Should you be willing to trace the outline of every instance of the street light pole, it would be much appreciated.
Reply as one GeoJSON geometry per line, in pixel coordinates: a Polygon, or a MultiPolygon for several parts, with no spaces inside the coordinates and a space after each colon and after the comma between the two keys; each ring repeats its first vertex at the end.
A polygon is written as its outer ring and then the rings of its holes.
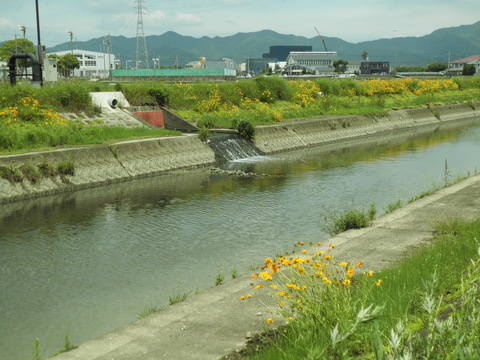
{"type": "Polygon", "coordinates": [[[73,56],[73,32],[71,31],[66,31],[66,33],[70,36],[71,48],[71,52],[73,56]]]}
{"type": "Polygon", "coordinates": [[[23,38],[25,39],[26,30],[26,26],[22,25],[18,25],[18,27],[23,33],[23,38]]]}

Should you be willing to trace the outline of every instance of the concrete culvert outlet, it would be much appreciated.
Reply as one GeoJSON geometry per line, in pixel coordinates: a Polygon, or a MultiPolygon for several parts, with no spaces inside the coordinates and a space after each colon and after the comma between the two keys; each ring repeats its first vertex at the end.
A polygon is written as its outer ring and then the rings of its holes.
{"type": "Polygon", "coordinates": [[[118,103],[117,99],[113,98],[109,98],[107,101],[109,105],[113,108],[116,108],[118,104],[118,103]]]}

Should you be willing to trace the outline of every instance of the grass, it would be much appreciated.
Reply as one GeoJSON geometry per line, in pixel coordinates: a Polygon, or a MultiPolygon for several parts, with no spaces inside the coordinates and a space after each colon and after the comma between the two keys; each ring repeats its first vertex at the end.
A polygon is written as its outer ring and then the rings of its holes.
{"type": "Polygon", "coordinates": [[[0,166],[0,177],[12,183],[21,183],[26,180],[34,184],[46,178],[52,178],[59,175],[68,176],[73,176],[75,173],[75,165],[72,159],[61,161],[55,164],[44,162],[35,165],[25,164],[18,167],[10,166],[0,166]]]}
{"type": "MultiPolygon", "coordinates": [[[[129,129],[100,126],[96,123],[86,126],[74,121],[67,121],[59,115],[63,112],[84,113],[91,117],[100,111],[92,102],[88,92],[121,90],[132,106],[167,106],[179,115],[205,129],[218,128],[238,129],[247,138],[254,136],[254,127],[293,119],[337,115],[385,116],[389,109],[460,103],[464,102],[474,108],[480,94],[480,83],[475,77],[465,78],[419,80],[415,79],[378,79],[362,80],[344,79],[340,80],[320,79],[315,81],[289,80],[277,77],[259,77],[252,80],[243,80],[233,83],[181,83],[141,82],[110,84],[76,81],[38,88],[23,86],[0,85],[0,154],[11,154],[28,151],[50,150],[60,147],[103,144],[126,139],[175,135],[180,133],[151,129],[129,129]]],[[[331,125],[332,129],[346,128],[354,124],[344,122],[331,125]]],[[[206,129],[201,135],[207,139],[208,133],[206,129]]]]}
{"type": "Polygon", "coordinates": [[[139,314],[138,319],[141,319],[146,317],[161,310],[160,308],[153,306],[151,307],[149,307],[143,311],[139,314]]]}
{"type": "Polygon", "coordinates": [[[128,139],[137,139],[181,135],[181,132],[171,130],[140,128],[104,127],[84,126],[73,123],[68,126],[51,126],[45,127],[28,124],[18,128],[2,126],[0,122],[0,154],[12,154],[33,151],[43,151],[74,146],[84,146],[105,144],[109,144],[128,139]]]}
{"type": "Polygon", "coordinates": [[[368,210],[350,209],[345,210],[341,212],[333,212],[324,218],[325,224],[322,228],[322,230],[328,233],[332,236],[336,235],[342,232],[352,229],[358,229],[363,228],[369,226],[374,219],[377,211],[375,205],[371,204],[368,210]]]}
{"type": "Polygon", "coordinates": [[[281,328],[272,344],[257,354],[251,355],[251,359],[444,359],[471,359],[479,357],[478,339],[480,335],[480,254],[479,250],[480,220],[468,223],[458,218],[437,223],[435,238],[428,244],[419,247],[396,266],[379,272],[363,270],[361,263],[351,264],[337,261],[332,255],[334,251],[318,254],[310,260],[282,257],[275,260],[267,258],[265,262],[265,272],[258,275],[265,281],[272,277],[270,291],[277,303],[276,313],[286,320],[287,325],[281,328]]]}
{"type": "Polygon", "coordinates": [[[182,294],[174,294],[173,296],[169,296],[169,305],[173,305],[184,301],[188,298],[188,293],[184,293],[182,294]]]}
{"type": "Polygon", "coordinates": [[[385,211],[385,213],[389,213],[394,211],[402,207],[402,201],[400,199],[395,202],[389,203],[386,208],[385,211]]]}
{"type": "Polygon", "coordinates": [[[225,276],[224,273],[221,273],[217,274],[217,275],[215,279],[215,286],[218,286],[223,284],[225,280],[225,276]]]}

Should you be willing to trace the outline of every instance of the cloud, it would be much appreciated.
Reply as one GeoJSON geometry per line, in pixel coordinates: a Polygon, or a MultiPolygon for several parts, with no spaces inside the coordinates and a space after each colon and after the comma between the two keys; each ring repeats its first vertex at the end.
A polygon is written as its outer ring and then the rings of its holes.
{"type": "Polygon", "coordinates": [[[173,18],[171,22],[173,23],[171,24],[190,25],[200,25],[203,23],[202,19],[198,16],[194,14],[190,13],[176,13],[173,18]]]}
{"type": "Polygon", "coordinates": [[[156,21],[165,20],[167,16],[166,15],[163,11],[159,10],[156,10],[156,11],[149,13],[146,14],[142,17],[145,19],[156,21]]]}

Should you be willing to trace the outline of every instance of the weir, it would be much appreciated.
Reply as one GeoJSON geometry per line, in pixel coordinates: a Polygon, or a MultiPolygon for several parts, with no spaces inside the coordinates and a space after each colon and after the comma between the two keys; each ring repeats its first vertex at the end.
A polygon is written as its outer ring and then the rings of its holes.
{"type": "Polygon", "coordinates": [[[217,162],[223,163],[227,162],[260,157],[264,154],[255,146],[253,142],[247,140],[235,134],[227,134],[223,135],[211,136],[209,144],[214,152],[217,162]]]}

